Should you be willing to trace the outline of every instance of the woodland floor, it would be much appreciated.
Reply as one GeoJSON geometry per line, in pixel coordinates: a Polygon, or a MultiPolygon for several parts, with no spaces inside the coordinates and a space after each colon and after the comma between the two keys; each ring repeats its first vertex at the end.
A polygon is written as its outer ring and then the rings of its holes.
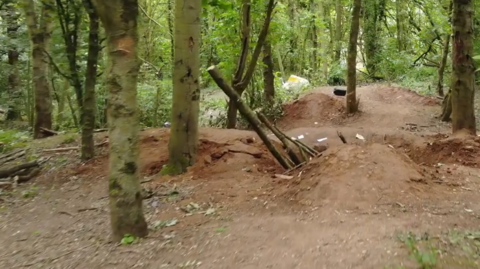
{"type": "MultiPolygon", "coordinates": [[[[234,130],[202,129],[199,159],[187,174],[179,177],[156,176],[167,159],[168,129],[149,129],[141,133],[141,157],[143,185],[150,197],[144,200],[145,213],[152,230],[147,238],[129,245],[118,245],[110,241],[107,188],[107,147],[99,148],[99,157],[85,164],[79,163],[77,152],[41,154],[54,156],[40,177],[9,192],[0,195],[0,268],[286,268],[480,268],[480,153],[480,139],[449,137],[450,127],[434,118],[441,112],[437,99],[420,96],[405,89],[376,85],[359,87],[362,113],[349,118],[343,114],[344,98],[332,95],[332,88],[319,88],[308,93],[286,107],[286,116],[277,124],[291,136],[305,135],[304,142],[313,145],[320,138],[329,137],[323,143],[329,146],[322,156],[290,174],[292,180],[275,177],[281,170],[253,132],[234,130]],[[336,134],[337,129],[345,135],[349,144],[342,144],[336,134]],[[363,135],[365,141],[355,138],[356,134],[363,135]]],[[[59,136],[33,143],[35,149],[62,147],[68,139],[59,136]]],[[[102,141],[107,133],[99,133],[96,140],[102,141]]]]}

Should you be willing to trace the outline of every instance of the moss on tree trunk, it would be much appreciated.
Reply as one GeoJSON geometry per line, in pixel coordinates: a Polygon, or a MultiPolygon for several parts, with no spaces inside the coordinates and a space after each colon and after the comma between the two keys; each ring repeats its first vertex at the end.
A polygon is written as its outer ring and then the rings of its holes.
{"type": "Polygon", "coordinates": [[[99,17],[104,27],[107,38],[109,58],[109,64],[107,82],[107,88],[109,92],[108,112],[110,149],[109,162],[109,190],[111,223],[114,240],[119,241],[127,234],[139,237],[147,236],[148,231],[142,208],[142,197],[140,189],[138,160],[139,156],[138,133],[140,129],[137,108],[137,80],[140,64],[137,52],[138,35],[137,28],[138,4],[137,0],[94,0],[93,2],[99,17]]]}
{"type": "Polygon", "coordinates": [[[185,172],[187,168],[195,163],[198,146],[198,124],[199,110],[200,88],[199,79],[200,61],[201,15],[202,10],[201,1],[176,0],[175,3],[175,16],[174,21],[175,27],[174,42],[175,46],[174,53],[173,87],[174,89],[173,98],[171,130],[169,144],[169,163],[167,168],[162,172],[170,174],[177,174],[185,172]]]}
{"type": "Polygon", "coordinates": [[[53,0],[47,0],[42,3],[41,7],[40,16],[37,16],[35,9],[35,4],[33,0],[24,0],[24,6],[27,26],[32,45],[32,80],[34,96],[34,105],[35,109],[34,122],[34,138],[40,138],[44,137],[44,133],[40,132],[42,128],[48,129],[52,129],[52,100],[48,78],[48,58],[46,54],[51,36],[53,19],[52,16],[54,5],[53,0]]]}

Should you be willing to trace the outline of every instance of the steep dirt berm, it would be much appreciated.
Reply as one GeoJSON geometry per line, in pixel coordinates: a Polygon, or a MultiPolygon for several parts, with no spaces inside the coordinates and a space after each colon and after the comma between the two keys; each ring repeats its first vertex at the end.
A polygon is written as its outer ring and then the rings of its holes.
{"type": "Polygon", "coordinates": [[[435,195],[435,189],[429,184],[430,178],[429,174],[413,162],[410,158],[387,145],[375,144],[365,145],[344,145],[330,148],[325,152],[324,156],[308,164],[305,168],[295,172],[293,182],[289,182],[286,193],[289,199],[293,199],[303,204],[323,207],[327,209],[370,209],[384,204],[405,203],[412,199],[416,200],[426,195],[431,198],[435,195]]]}
{"type": "Polygon", "coordinates": [[[290,103],[284,105],[284,117],[278,121],[277,125],[281,128],[290,129],[298,127],[315,126],[320,126],[326,123],[340,123],[345,117],[344,110],[344,100],[343,98],[316,92],[311,92],[290,103]]]}

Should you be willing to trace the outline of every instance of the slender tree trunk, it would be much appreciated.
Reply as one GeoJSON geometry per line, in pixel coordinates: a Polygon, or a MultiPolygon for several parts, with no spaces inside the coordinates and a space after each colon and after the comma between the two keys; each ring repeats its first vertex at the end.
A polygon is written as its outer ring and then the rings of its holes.
{"type": "Polygon", "coordinates": [[[17,47],[18,37],[18,30],[20,27],[19,20],[19,16],[12,0],[4,4],[6,5],[5,10],[2,17],[6,23],[6,34],[9,39],[10,43],[8,46],[8,63],[9,65],[7,91],[9,100],[7,110],[6,120],[13,121],[21,120],[22,102],[22,92],[20,88],[19,70],[18,66],[19,54],[17,47]]]}
{"type": "Polygon", "coordinates": [[[175,45],[174,42],[174,27],[173,23],[174,15],[174,6],[171,2],[175,0],[167,0],[167,5],[168,15],[167,19],[168,25],[168,31],[169,29],[171,48],[170,47],[171,58],[173,62],[174,56],[175,45]]]}
{"type": "Polygon", "coordinates": [[[312,22],[312,31],[311,35],[312,41],[312,68],[316,73],[318,66],[318,51],[319,45],[317,29],[317,17],[316,13],[317,11],[317,7],[314,0],[310,0],[310,9],[313,14],[311,24],[312,22]]]}
{"type": "Polygon", "coordinates": [[[360,20],[361,0],[354,0],[354,4],[352,12],[352,18],[351,23],[349,45],[348,49],[347,70],[347,88],[346,105],[346,109],[347,113],[354,113],[358,111],[358,103],[356,97],[356,69],[357,47],[358,36],[359,34],[360,20]]]}
{"type": "Polygon", "coordinates": [[[109,121],[109,142],[110,146],[109,163],[109,188],[111,224],[113,233],[113,240],[120,241],[127,233],[136,237],[145,237],[148,233],[147,224],[144,217],[142,207],[142,198],[139,177],[139,140],[138,135],[140,128],[138,117],[137,98],[137,79],[141,63],[138,57],[137,47],[138,39],[137,23],[138,11],[138,0],[93,0],[96,11],[105,29],[109,59],[108,77],[106,82],[109,93],[108,115],[109,121]]]}
{"type": "Polygon", "coordinates": [[[81,160],[87,160],[93,158],[95,150],[94,145],[94,139],[93,134],[95,126],[96,108],[95,88],[97,75],[97,70],[100,47],[99,40],[99,19],[90,0],[83,0],[83,3],[89,17],[90,22],[89,27],[89,44],[87,58],[87,62],[85,78],[84,98],[82,112],[82,137],[81,160]]]}
{"type": "Polygon", "coordinates": [[[335,50],[334,61],[340,61],[341,55],[341,51],[342,45],[341,47],[342,35],[342,30],[343,10],[343,6],[341,0],[336,0],[335,3],[335,10],[336,14],[335,25],[335,50]]]}
{"type": "Polygon", "coordinates": [[[451,97],[452,105],[452,129],[454,133],[465,131],[471,134],[476,134],[476,127],[474,111],[474,92],[475,70],[474,63],[472,58],[473,54],[473,27],[474,9],[472,0],[453,0],[453,35],[452,64],[453,68],[452,77],[451,97]]]}
{"type": "MultiPolygon", "coordinates": [[[[56,96],[57,102],[57,107],[56,126],[57,131],[63,125],[64,121],[65,106],[66,102],[65,103],[66,95],[66,90],[69,88],[58,87],[54,87],[54,92],[56,96]]],[[[52,81],[53,85],[54,81],[52,81]]],[[[68,81],[67,84],[68,86],[68,81]]]]}
{"type": "Polygon", "coordinates": [[[330,57],[328,57],[330,44],[328,40],[330,40],[330,36],[324,31],[325,27],[328,26],[331,20],[329,6],[322,2],[320,2],[318,12],[323,21],[324,28],[320,29],[319,47],[321,48],[321,53],[322,69],[321,74],[323,74],[322,83],[326,82],[328,78],[328,71],[329,61],[330,57]]]}
{"type": "Polygon", "coordinates": [[[45,133],[41,132],[41,128],[52,129],[52,100],[48,78],[48,58],[46,54],[51,36],[53,19],[52,17],[54,6],[53,0],[46,0],[42,3],[41,10],[41,14],[38,18],[35,13],[35,4],[33,0],[24,0],[24,8],[26,16],[27,25],[32,45],[32,80],[34,91],[35,121],[34,119],[34,138],[43,138],[45,133]]]}
{"type": "Polygon", "coordinates": [[[264,96],[268,103],[273,104],[275,95],[274,75],[273,70],[274,68],[272,56],[272,48],[271,44],[268,39],[267,41],[266,39],[264,46],[263,44],[263,61],[264,67],[263,71],[264,87],[264,96]]]}
{"type": "Polygon", "coordinates": [[[442,58],[437,72],[438,76],[437,87],[437,92],[440,96],[444,96],[443,84],[444,78],[444,73],[446,66],[449,52],[450,42],[451,37],[448,33],[445,37],[444,46],[443,44],[442,58]]]}
{"type": "MultiPolygon", "coordinates": [[[[237,92],[241,96],[243,93],[244,89],[239,89],[235,87],[242,79],[246,68],[250,45],[251,21],[251,0],[242,0],[242,20],[240,25],[241,37],[241,50],[240,55],[238,59],[237,66],[232,81],[232,85],[237,92]]],[[[237,118],[237,107],[236,102],[230,99],[228,104],[227,117],[227,128],[232,129],[236,128],[237,118]]]]}
{"type": "Polygon", "coordinates": [[[407,43],[405,27],[405,23],[408,19],[405,15],[406,12],[405,7],[405,0],[396,0],[395,3],[396,20],[397,34],[397,44],[399,51],[405,51],[407,47],[407,43]]]}
{"type": "Polygon", "coordinates": [[[169,161],[168,174],[178,174],[186,172],[187,168],[195,163],[198,147],[198,123],[199,111],[200,89],[199,81],[200,71],[201,18],[202,10],[201,1],[177,0],[175,8],[175,38],[174,42],[175,46],[174,60],[175,66],[173,72],[173,86],[172,119],[169,146],[169,161]]]}
{"type": "Polygon", "coordinates": [[[366,59],[366,68],[368,72],[371,77],[375,77],[377,74],[377,68],[379,60],[380,44],[381,44],[380,37],[380,33],[379,14],[380,10],[379,1],[375,0],[365,0],[364,5],[364,24],[363,31],[364,47],[366,59]]]}

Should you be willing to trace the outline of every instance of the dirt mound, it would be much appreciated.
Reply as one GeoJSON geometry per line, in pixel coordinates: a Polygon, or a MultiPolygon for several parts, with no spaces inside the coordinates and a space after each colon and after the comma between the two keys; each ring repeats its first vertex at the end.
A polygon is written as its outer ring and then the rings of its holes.
{"type": "MultiPolygon", "coordinates": [[[[197,177],[211,176],[213,174],[223,174],[228,177],[234,173],[243,172],[258,172],[273,171],[279,168],[270,154],[254,132],[248,131],[206,128],[200,129],[200,141],[198,153],[197,162],[190,170],[197,177]]],[[[150,176],[158,174],[166,163],[168,163],[168,144],[170,129],[150,129],[145,131],[140,134],[140,164],[142,176],[150,176]]],[[[74,174],[79,175],[90,175],[92,174],[105,176],[108,172],[108,152],[104,152],[105,155],[100,156],[89,162],[77,168],[74,174]]]]}
{"type": "Polygon", "coordinates": [[[428,188],[430,198],[434,192],[429,182],[429,176],[424,171],[405,155],[398,153],[387,145],[374,144],[364,146],[354,145],[347,145],[331,148],[325,152],[324,156],[314,161],[304,168],[301,174],[296,173],[289,186],[286,194],[288,198],[304,204],[334,209],[339,208],[352,210],[357,209],[370,209],[381,205],[398,203],[409,204],[409,200],[423,197],[428,188]]]}
{"type": "Polygon", "coordinates": [[[344,117],[344,99],[339,98],[318,92],[311,92],[290,103],[286,104],[284,107],[284,116],[278,123],[279,128],[293,128],[311,126],[324,125],[325,123],[340,122],[344,117]]]}
{"type": "Polygon", "coordinates": [[[480,152],[480,137],[471,138],[473,137],[450,137],[445,139],[443,135],[434,137],[438,139],[436,139],[422,147],[415,147],[409,154],[413,160],[420,164],[429,165],[438,165],[439,163],[452,164],[456,164],[473,167],[480,167],[480,157],[477,152],[480,152]]]}
{"type": "Polygon", "coordinates": [[[372,89],[377,93],[378,99],[384,103],[390,104],[394,103],[395,104],[403,103],[408,104],[414,104],[428,106],[432,106],[439,105],[440,101],[434,97],[424,96],[420,94],[409,89],[398,87],[394,87],[378,86],[372,89]]]}

